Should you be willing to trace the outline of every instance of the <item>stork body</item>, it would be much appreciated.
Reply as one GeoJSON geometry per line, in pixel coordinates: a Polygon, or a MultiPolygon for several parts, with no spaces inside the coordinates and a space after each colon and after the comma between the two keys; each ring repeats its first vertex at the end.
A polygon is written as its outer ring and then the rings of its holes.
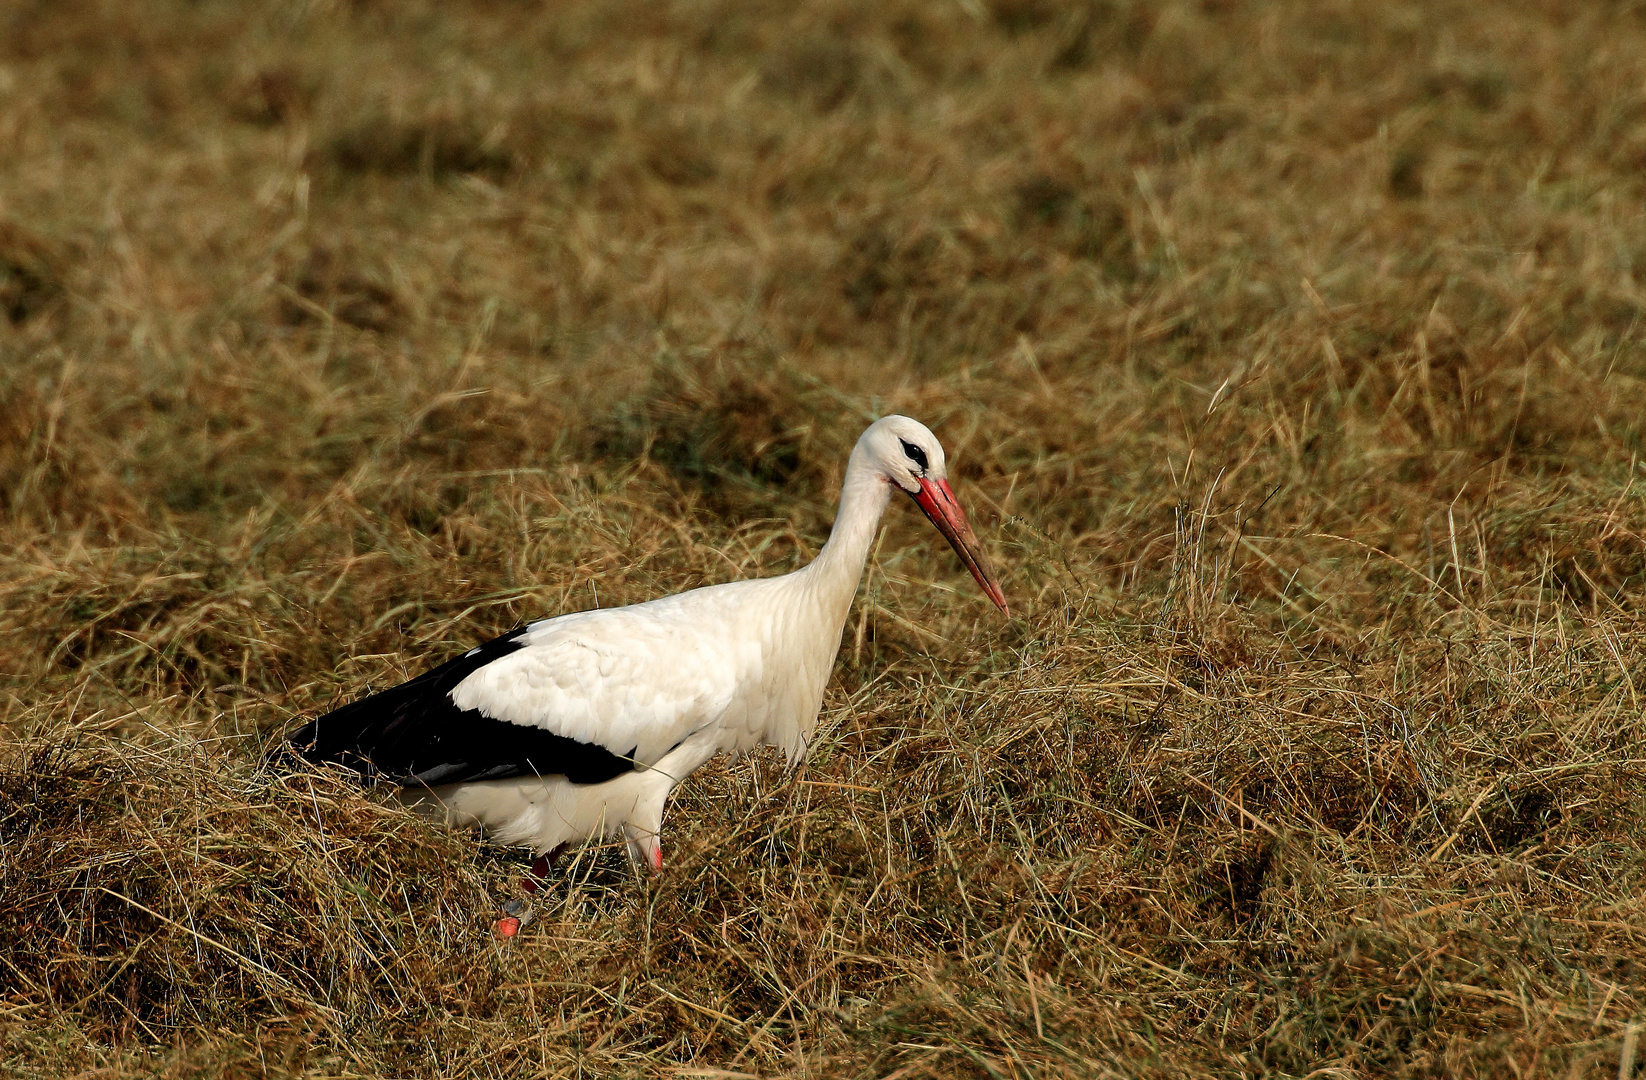
{"type": "Polygon", "coordinates": [[[548,852],[565,843],[623,833],[636,860],[662,868],[660,836],[665,801],[677,783],[719,752],[738,754],[767,743],[798,759],[814,729],[849,609],[879,521],[895,486],[910,494],[951,542],[993,601],[1005,611],[1004,598],[947,483],[942,447],[926,428],[904,416],[877,421],[860,437],[848,464],[837,520],[826,545],[809,566],[784,576],[719,584],[627,607],[578,612],[531,623],[410,681],[322,716],[296,732],[290,742],[306,759],[353,767],[368,779],[399,783],[406,801],[457,824],[476,826],[498,841],[548,852]]]}

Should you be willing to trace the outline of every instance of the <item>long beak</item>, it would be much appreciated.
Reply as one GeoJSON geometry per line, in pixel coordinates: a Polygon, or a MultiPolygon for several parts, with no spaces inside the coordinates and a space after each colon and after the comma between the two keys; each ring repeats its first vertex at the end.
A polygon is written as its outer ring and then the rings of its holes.
{"type": "Polygon", "coordinates": [[[947,481],[921,477],[919,490],[909,494],[941,534],[947,539],[989,598],[1003,613],[1010,614],[1003,592],[974,532],[947,481]]]}

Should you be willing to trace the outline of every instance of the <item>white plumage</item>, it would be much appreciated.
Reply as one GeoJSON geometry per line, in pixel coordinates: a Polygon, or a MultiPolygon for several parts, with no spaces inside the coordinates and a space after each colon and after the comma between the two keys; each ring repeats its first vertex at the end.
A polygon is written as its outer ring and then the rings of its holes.
{"type": "Polygon", "coordinates": [[[372,778],[400,783],[409,802],[458,824],[478,826],[495,840],[547,852],[569,842],[624,833],[635,858],[660,870],[662,816],[668,795],[680,781],[716,754],[774,744],[796,760],[813,733],[844,625],[878,522],[895,486],[912,495],[961,556],[991,599],[1005,611],[1004,597],[947,483],[943,450],[928,428],[906,417],[887,416],[864,431],[849,459],[837,520],[827,543],[811,565],[787,575],[711,586],[627,607],[586,611],[538,621],[413,680],[318,718],[291,737],[307,759],[345,764],[372,778]]]}

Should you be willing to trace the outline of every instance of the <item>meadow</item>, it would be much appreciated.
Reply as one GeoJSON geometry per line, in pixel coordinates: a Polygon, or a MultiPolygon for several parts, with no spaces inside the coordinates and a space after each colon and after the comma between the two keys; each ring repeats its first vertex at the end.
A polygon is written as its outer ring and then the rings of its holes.
{"type": "Polygon", "coordinates": [[[0,8],[0,1073],[17,1078],[240,1077],[1628,1077],[1646,1069],[1646,506],[1640,454],[1646,402],[1646,3],[1561,0],[821,0],[239,0],[19,0],[0,8]],[[1003,619],[911,506],[892,506],[848,624],[817,739],[798,768],[768,753],[704,768],[672,800],[663,876],[636,875],[615,849],[579,852],[512,943],[490,932],[522,864],[327,774],[261,771],[262,752],[301,718],[409,676],[525,620],[802,566],[826,539],[847,451],[867,421],[897,410],[932,426],[1013,608],[1003,619]]]}

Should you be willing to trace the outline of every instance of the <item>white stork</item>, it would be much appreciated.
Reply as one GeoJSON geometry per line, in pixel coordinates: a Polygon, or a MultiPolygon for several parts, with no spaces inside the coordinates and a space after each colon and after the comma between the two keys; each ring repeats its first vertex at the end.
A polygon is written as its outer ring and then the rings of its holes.
{"type": "Polygon", "coordinates": [[[567,614],[530,623],[408,681],[320,716],[290,736],[291,747],[310,762],[343,765],[369,780],[399,784],[407,801],[459,825],[476,826],[495,841],[548,853],[570,842],[625,833],[632,857],[658,871],[663,866],[660,833],[665,803],[674,786],[720,751],[739,754],[763,743],[783,748],[792,762],[801,756],[814,729],[851,603],[882,513],[895,489],[909,494],[954,548],[993,603],[1006,613],[1005,597],[948,482],[943,447],[925,425],[894,414],[871,424],[858,440],[848,461],[837,519],[827,542],[809,566],[786,575],[709,586],[631,606],[567,614]]]}

